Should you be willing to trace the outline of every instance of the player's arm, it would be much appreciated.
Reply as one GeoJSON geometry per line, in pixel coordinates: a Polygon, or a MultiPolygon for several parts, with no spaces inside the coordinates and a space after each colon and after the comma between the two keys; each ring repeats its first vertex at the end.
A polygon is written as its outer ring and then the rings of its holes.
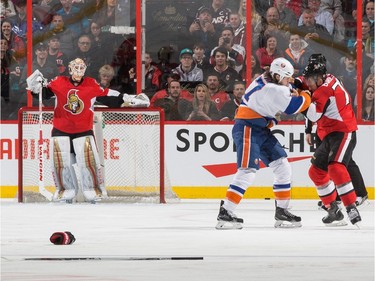
{"type": "Polygon", "coordinates": [[[290,92],[289,103],[284,112],[285,113],[289,115],[300,113],[308,109],[311,103],[311,95],[309,91],[302,91],[299,93],[294,89],[293,88],[290,92]]]}
{"type": "Polygon", "coordinates": [[[48,83],[47,79],[44,78],[42,73],[38,70],[35,70],[26,80],[27,84],[27,88],[26,89],[31,91],[32,96],[38,96],[41,90],[42,90],[42,98],[45,99],[49,99],[54,96],[54,94],[50,88],[48,87],[48,83]]]}

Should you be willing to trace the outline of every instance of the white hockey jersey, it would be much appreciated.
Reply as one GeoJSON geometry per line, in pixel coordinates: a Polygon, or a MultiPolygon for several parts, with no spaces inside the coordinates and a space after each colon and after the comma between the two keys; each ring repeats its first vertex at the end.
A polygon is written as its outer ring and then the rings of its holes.
{"type": "Polygon", "coordinates": [[[270,120],[276,121],[276,114],[283,112],[289,115],[301,112],[307,109],[311,102],[310,95],[302,91],[298,97],[291,96],[291,90],[289,87],[281,85],[268,81],[267,74],[262,74],[250,84],[242,98],[242,100],[235,117],[237,119],[247,119],[253,124],[260,126],[266,126],[270,120]]]}

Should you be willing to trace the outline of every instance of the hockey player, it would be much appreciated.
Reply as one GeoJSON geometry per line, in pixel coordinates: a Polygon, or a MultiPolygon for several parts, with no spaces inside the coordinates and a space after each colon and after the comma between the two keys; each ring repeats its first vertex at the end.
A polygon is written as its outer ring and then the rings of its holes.
{"type": "Polygon", "coordinates": [[[275,227],[301,227],[301,218],[290,213],[287,209],[289,204],[291,189],[291,168],[285,151],[270,129],[277,122],[275,117],[280,111],[290,115],[307,110],[311,100],[309,93],[305,91],[299,93],[289,87],[289,80],[294,72],[293,66],[285,58],[277,58],[272,62],[269,70],[254,80],[247,89],[243,97],[235,117],[235,122],[232,133],[237,152],[237,171],[226,193],[226,199],[221,202],[216,229],[242,229],[243,219],[235,216],[234,212],[248,187],[253,183],[258,169],[260,160],[272,169],[274,176],[273,190],[276,198],[275,227]]]}
{"type": "MultiPolygon", "coordinates": [[[[355,191],[357,196],[356,205],[359,206],[367,202],[368,197],[368,193],[366,189],[364,181],[360,170],[358,166],[352,158],[348,164],[347,169],[351,178],[353,185],[355,191]]],[[[312,130],[313,124],[310,120],[306,119],[306,126],[305,130],[306,136],[306,141],[310,146],[314,145],[312,137],[312,130]]],[[[327,61],[324,55],[320,54],[312,54],[309,58],[308,62],[315,62],[323,64],[326,66],[327,61]]],[[[305,82],[305,78],[302,75],[294,80],[294,85],[298,88],[302,90],[308,88],[305,82]]],[[[322,142],[317,135],[315,138],[315,145],[316,149],[322,142]]],[[[327,210],[325,206],[322,203],[322,201],[318,201],[318,206],[325,210],[327,210]]],[[[336,203],[341,203],[339,195],[337,195],[336,201],[339,201],[336,203]]]]}
{"type": "Polygon", "coordinates": [[[356,196],[347,167],[352,160],[353,151],[356,145],[356,135],[357,125],[354,113],[351,104],[351,100],[350,96],[341,83],[335,76],[328,74],[324,63],[312,60],[308,64],[303,73],[306,84],[312,93],[312,102],[306,113],[306,117],[313,122],[317,122],[317,132],[318,136],[322,141],[321,145],[317,148],[311,160],[312,164],[309,170],[309,176],[316,186],[318,194],[328,213],[322,220],[326,225],[345,225],[344,216],[336,202],[336,196],[339,195],[346,209],[349,219],[355,225],[362,220],[356,206],[356,196]]]}
{"type": "Polygon", "coordinates": [[[118,98],[118,105],[121,106],[124,102],[128,104],[133,102],[129,95],[124,95],[117,91],[109,89],[103,89],[92,77],[85,77],[86,65],[82,59],[76,58],[70,62],[68,66],[70,77],[62,76],[58,76],[47,83],[40,72],[36,70],[27,80],[28,88],[34,95],[39,93],[42,89],[43,98],[48,99],[55,96],[55,103],[52,134],[50,151],[52,152],[52,166],[53,175],[56,187],[56,191],[53,196],[53,201],[59,201],[72,202],[78,191],[78,182],[86,201],[93,203],[100,200],[107,195],[101,175],[101,170],[97,146],[95,142],[93,130],[93,106],[96,97],[103,96],[114,96],[118,98]]]}

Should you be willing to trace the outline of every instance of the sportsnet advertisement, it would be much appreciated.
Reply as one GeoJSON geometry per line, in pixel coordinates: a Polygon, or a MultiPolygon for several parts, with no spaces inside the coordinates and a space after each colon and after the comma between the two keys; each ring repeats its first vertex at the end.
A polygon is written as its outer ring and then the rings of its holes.
{"type": "MultiPolygon", "coordinates": [[[[174,124],[168,123],[165,128],[165,162],[169,179],[173,189],[180,198],[221,198],[225,196],[225,192],[236,170],[236,157],[231,134],[232,124],[215,123],[198,125],[194,124],[174,124]]],[[[286,149],[292,168],[292,198],[317,198],[316,191],[307,173],[310,163],[310,158],[313,152],[310,146],[305,143],[304,125],[278,125],[272,131],[286,149]]],[[[1,197],[14,197],[16,193],[18,176],[17,125],[13,124],[1,124],[1,149],[0,153],[1,165],[1,197]]],[[[364,126],[360,125],[357,136],[357,146],[353,157],[359,166],[369,191],[369,196],[373,199],[374,177],[374,126],[364,126]]],[[[273,180],[272,171],[261,164],[254,185],[245,193],[245,198],[273,198],[272,189],[273,180]]],[[[119,156],[110,161],[121,161],[121,154],[119,156]]],[[[111,144],[111,139],[106,141],[111,144]]]]}

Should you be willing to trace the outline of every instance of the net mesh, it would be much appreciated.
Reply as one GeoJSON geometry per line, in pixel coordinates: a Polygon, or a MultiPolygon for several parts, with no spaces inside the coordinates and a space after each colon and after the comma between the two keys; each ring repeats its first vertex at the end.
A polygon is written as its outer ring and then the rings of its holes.
{"type": "MultiPolygon", "coordinates": [[[[131,202],[159,202],[164,197],[168,200],[173,200],[177,198],[172,190],[166,168],[164,172],[164,194],[160,192],[161,175],[160,168],[162,159],[161,154],[161,116],[159,111],[129,110],[124,109],[110,110],[101,108],[95,110],[94,131],[102,166],[104,167],[104,180],[108,195],[103,201],[114,202],[126,201],[131,202]]],[[[22,111],[22,151],[22,172],[20,176],[21,184],[18,188],[22,188],[24,202],[41,202],[46,200],[38,191],[39,168],[38,153],[39,125],[39,112],[30,110],[22,111]]],[[[50,149],[50,138],[52,127],[53,111],[43,111],[42,117],[43,147],[43,175],[45,188],[52,193],[56,190],[51,170],[52,164],[52,153],[50,149]]],[[[83,201],[83,197],[78,194],[77,201],[83,201]]]]}

